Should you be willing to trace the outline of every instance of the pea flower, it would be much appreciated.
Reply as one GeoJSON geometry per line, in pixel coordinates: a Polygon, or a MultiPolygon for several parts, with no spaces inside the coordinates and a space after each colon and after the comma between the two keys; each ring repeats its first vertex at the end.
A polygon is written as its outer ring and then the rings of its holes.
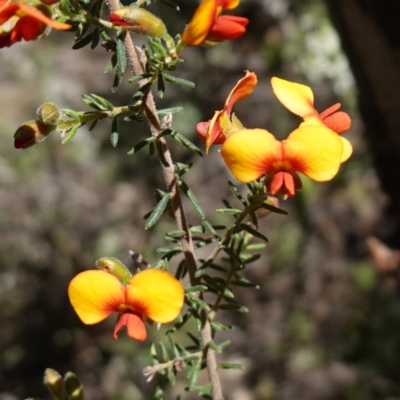
{"type": "Polygon", "coordinates": [[[265,182],[267,189],[271,195],[279,194],[283,196],[294,196],[295,191],[302,188],[301,180],[297,174],[299,172],[316,181],[329,181],[337,174],[342,159],[343,147],[342,139],[334,132],[321,124],[301,126],[290,134],[286,140],[278,141],[268,130],[258,129],[244,129],[230,135],[223,144],[221,154],[225,162],[232,173],[239,181],[248,182],[255,180],[266,173],[267,177],[265,182]]]}
{"type": "Polygon", "coordinates": [[[27,41],[33,40],[45,34],[49,26],[59,30],[67,30],[72,27],[68,24],[57,22],[50,18],[52,13],[50,8],[43,4],[39,4],[36,6],[31,6],[23,3],[15,2],[12,0],[0,0],[0,48],[7,47],[23,39],[27,41]]]}
{"type": "Polygon", "coordinates": [[[232,129],[227,126],[228,125],[233,126],[233,130],[237,130],[243,128],[239,120],[235,117],[234,113],[231,118],[232,109],[235,103],[249,96],[257,83],[257,77],[253,72],[245,71],[246,73],[245,77],[239,80],[235,86],[230,92],[222,110],[216,111],[212,119],[206,122],[201,122],[196,125],[196,129],[199,136],[202,140],[206,142],[206,153],[208,153],[209,148],[214,144],[223,144],[232,129]]]}
{"type": "Polygon", "coordinates": [[[143,317],[158,323],[169,323],[177,317],[182,307],[184,298],[184,291],[179,281],[169,273],[158,269],[147,269],[136,273],[125,286],[117,277],[102,270],[89,270],[78,274],[70,283],[68,290],[68,294],[72,305],[82,322],[86,324],[94,324],[102,321],[114,312],[119,313],[114,331],[114,338],[117,338],[121,328],[126,326],[128,335],[135,340],[144,341],[147,336],[146,329],[143,321],[143,317]]]}
{"type": "MultiPolygon", "coordinates": [[[[314,96],[310,87],[300,84],[273,77],[271,80],[272,87],[275,94],[279,101],[291,112],[301,117],[304,121],[301,126],[308,125],[315,125],[322,124],[338,134],[342,134],[351,128],[351,120],[348,114],[342,111],[338,111],[341,106],[340,102],[336,104],[319,114],[313,105],[314,100],[314,96]]],[[[342,162],[346,161],[350,156],[352,152],[352,147],[349,141],[342,137],[344,149],[342,157],[342,162]]]]}
{"type": "Polygon", "coordinates": [[[230,40],[235,39],[244,34],[248,23],[248,19],[243,17],[227,15],[220,15],[223,9],[228,10],[235,9],[238,5],[240,0],[203,0],[195,12],[189,24],[182,35],[182,40],[186,45],[197,46],[202,44],[211,45],[226,40],[230,40]]]}

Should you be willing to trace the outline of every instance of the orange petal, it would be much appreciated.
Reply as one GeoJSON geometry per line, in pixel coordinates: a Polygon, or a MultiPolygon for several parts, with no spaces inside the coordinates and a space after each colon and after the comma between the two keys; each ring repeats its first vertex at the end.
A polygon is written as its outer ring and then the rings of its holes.
{"type": "Polygon", "coordinates": [[[182,40],[185,44],[193,46],[197,46],[201,44],[206,38],[214,23],[217,16],[217,4],[215,0],[203,0],[195,12],[189,24],[185,30],[182,35],[182,40]]]}
{"type": "Polygon", "coordinates": [[[232,90],[231,90],[225,103],[225,109],[229,116],[230,115],[233,105],[237,102],[249,96],[253,91],[257,83],[257,76],[252,72],[245,70],[246,74],[244,78],[240,79],[232,90]]]}
{"type": "Polygon", "coordinates": [[[71,25],[64,23],[58,22],[48,17],[34,7],[29,6],[22,4],[16,4],[20,10],[24,11],[26,14],[41,22],[46,25],[50,26],[55,29],[60,30],[67,30],[71,28],[71,25]]]}
{"type": "Polygon", "coordinates": [[[196,124],[196,130],[199,137],[205,143],[208,130],[210,123],[210,121],[205,121],[207,122],[200,122],[196,124]]]}
{"type": "Polygon", "coordinates": [[[225,137],[219,123],[219,119],[224,112],[222,109],[221,111],[217,111],[215,112],[213,117],[210,122],[209,125],[206,137],[206,154],[208,154],[209,149],[219,138],[221,143],[223,143],[224,139],[223,138],[225,137]]]}
{"type": "Polygon", "coordinates": [[[308,86],[288,81],[276,77],[272,77],[271,82],[274,93],[280,102],[291,112],[303,118],[319,115],[313,106],[314,97],[312,90],[308,86]]]}
{"type": "Polygon", "coordinates": [[[138,312],[146,316],[157,323],[166,323],[175,319],[178,315],[183,305],[184,297],[184,291],[182,286],[178,280],[172,275],[164,271],[157,269],[147,269],[136,273],[127,286],[127,304],[131,306],[138,312]]]}
{"type": "Polygon", "coordinates": [[[320,119],[322,120],[327,117],[333,114],[341,108],[341,104],[339,103],[337,103],[331,106],[327,109],[319,114],[320,119]]]}
{"type": "Polygon", "coordinates": [[[297,171],[302,173],[315,181],[326,181],[332,179],[337,173],[340,166],[343,150],[343,145],[342,138],[322,124],[318,126],[312,125],[301,126],[290,134],[287,140],[282,141],[282,147],[283,159],[291,165],[293,171],[297,171]]]}
{"type": "Polygon", "coordinates": [[[227,40],[232,40],[238,38],[246,32],[246,27],[249,22],[247,18],[227,15],[223,15],[218,17],[209,32],[206,39],[212,41],[210,42],[215,42],[227,40]]]}
{"type": "Polygon", "coordinates": [[[126,326],[128,335],[133,339],[140,341],[144,341],[146,339],[147,335],[146,329],[142,319],[140,315],[136,313],[132,312],[127,312],[120,315],[114,330],[114,338],[117,339],[119,331],[122,327],[126,326]]]}
{"type": "Polygon", "coordinates": [[[328,128],[332,130],[338,134],[341,134],[349,130],[351,126],[351,119],[350,117],[347,113],[339,111],[341,112],[336,112],[326,117],[322,118],[322,113],[320,116],[323,122],[328,128]]]}
{"type": "Polygon", "coordinates": [[[273,164],[282,160],[281,143],[275,139],[273,135],[267,131],[262,129],[244,129],[230,135],[224,143],[221,150],[221,155],[233,175],[240,181],[245,182],[249,182],[256,179],[266,172],[274,170],[273,164]]]}
{"type": "Polygon", "coordinates": [[[118,307],[125,302],[125,288],[116,277],[101,270],[90,270],[78,274],[69,284],[68,293],[72,305],[82,322],[86,324],[94,324],[100,322],[114,312],[118,312],[118,307]]]}

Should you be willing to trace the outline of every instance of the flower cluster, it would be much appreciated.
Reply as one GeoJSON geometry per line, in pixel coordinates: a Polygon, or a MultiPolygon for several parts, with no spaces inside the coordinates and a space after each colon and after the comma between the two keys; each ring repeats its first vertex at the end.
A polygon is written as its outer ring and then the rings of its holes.
{"type": "Polygon", "coordinates": [[[349,141],[339,135],[347,131],[351,125],[351,118],[344,112],[338,111],[341,105],[336,104],[319,114],[313,105],[314,98],[312,90],[306,86],[274,77],[271,82],[274,93],[280,102],[289,110],[303,119],[299,127],[289,134],[286,140],[280,141],[275,138],[273,134],[263,129],[245,129],[237,118],[232,112],[233,105],[238,101],[250,95],[257,82],[257,76],[247,70],[245,77],[241,79],[230,93],[222,110],[216,111],[213,118],[209,121],[197,124],[197,131],[201,139],[206,142],[206,151],[214,144],[222,144],[221,154],[225,162],[232,173],[239,181],[249,182],[266,174],[265,184],[268,192],[273,195],[292,196],[302,187],[301,180],[297,174],[299,172],[316,181],[329,181],[337,174],[341,163],[347,160],[352,152],[352,147],[349,141]]]}
{"type": "Polygon", "coordinates": [[[114,312],[119,313],[114,331],[114,337],[118,338],[118,333],[122,327],[126,326],[128,335],[135,340],[144,341],[147,336],[146,330],[143,320],[144,316],[149,322],[164,323],[170,322],[177,317],[182,307],[184,298],[184,291],[178,280],[167,272],[157,269],[147,269],[137,273],[125,284],[116,276],[103,270],[88,270],[77,275],[70,283],[68,290],[69,297],[72,305],[82,322],[86,324],[94,324],[102,321],[114,312]]]}
{"type": "Polygon", "coordinates": [[[71,28],[71,25],[55,21],[51,18],[53,11],[51,7],[47,5],[54,3],[50,0],[41,2],[37,1],[28,3],[19,1],[7,0],[0,0],[0,48],[8,47],[22,40],[28,41],[36,39],[46,34],[50,26],[59,30],[67,30],[71,28]]]}

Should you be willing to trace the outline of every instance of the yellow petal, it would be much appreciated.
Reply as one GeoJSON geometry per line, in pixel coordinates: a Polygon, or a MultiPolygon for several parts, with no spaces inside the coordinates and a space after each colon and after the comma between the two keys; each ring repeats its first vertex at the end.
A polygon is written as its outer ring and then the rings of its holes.
{"type": "Polygon", "coordinates": [[[90,270],[78,274],[69,284],[68,293],[72,305],[82,322],[86,324],[94,324],[100,322],[114,312],[118,312],[118,306],[125,302],[125,288],[116,277],[100,270],[90,270]]]}
{"type": "Polygon", "coordinates": [[[308,86],[288,81],[275,77],[274,76],[271,80],[272,87],[275,94],[279,101],[291,112],[303,118],[319,115],[313,106],[314,97],[312,90],[308,86]]]}
{"type": "Polygon", "coordinates": [[[178,315],[183,305],[184,297],[184,291],[182,286],[178,280],[172,275],[164,271],[157,269],[147,269],[136,273],[127,286],[127,304],[131,306],[138,312],[146,316],[157,323],[166,323],[175,319],[178,315]]]}
{"type": "Polygon", "coordinates": [[[275,139],[273,135],[267,131],[262,129],[244,129],[230,135],[224,143],[221,150],[221,154],[225,162],[232,173],[239,181],[245,182],[249,182],[256,179],[266,172],[273,171],[273,163],[281,161],[282,156],[281,147],[281,143],[275,139]]]}
{"type": "Polygon", "coordinates": [[[348,160],[352,153],[353,149],[351,143],[345,138],[340,136],[343,146],[343,152],[341,160],[342,163],[348,160]]]}
{"type": "Polygon", "coordinates": [[[291,133],[288,138],[282,142],[282,147],[283,159],[291,165],[292,170],[300,172],[312,179],[316,181],[326,181],[332,179],[337,173],[341,162],[343,151],[343,145],[342,138],[334,132],[320,124],[319,126],[309,125],[305,125],[300,127],[291,133]]]}
{"type": "Polygon", "coordinates": [[[214,23],[217,16],[217,5],[215,0],[203,0],[195,12],[189,24],[185,30],[182,35],[182,40],[185,44],[193,46],[197,46],[201,44],[206,38],[214,23]]]}

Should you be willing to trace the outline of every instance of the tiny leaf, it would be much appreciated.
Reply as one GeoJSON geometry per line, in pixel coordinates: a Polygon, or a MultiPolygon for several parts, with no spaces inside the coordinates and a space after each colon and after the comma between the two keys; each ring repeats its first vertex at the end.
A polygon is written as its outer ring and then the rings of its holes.
{"type": "Polygon", "coordinates": [[[266,242],[268,242],[268,241],[267,237],[262,234],[251,227],[249,225],[245,224],[240,224],[240,226],[241,228],[254,236],[263,240],[266,242]]]}
{"type": "Polygon", "coordinates": [[[166,208],[171,197],[170,193],[166,193],[161,199],[157,205],[154,208],[146,222],[145,227],[145,229],[148,229],[155,225],[161,217],[163,213],[166,208]]]}

